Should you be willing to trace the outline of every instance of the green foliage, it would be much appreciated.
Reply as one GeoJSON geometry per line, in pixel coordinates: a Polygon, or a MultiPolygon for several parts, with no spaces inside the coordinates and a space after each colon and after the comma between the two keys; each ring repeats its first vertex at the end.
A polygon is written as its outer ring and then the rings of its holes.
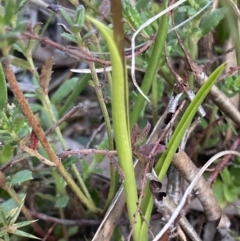
{"type": "MultiPolygon", "coordinates": [[[[0,7],[0,47],[3,57],[10,57],[11,64],[33,74],[32,80],[37,88],[34,93],[26,93],[30,106],[43,129],[51,127],[78,101],[79,96],[91,81],[91,89],[95,89],[104,118],[109,139],[103,139],[95,148],[101,150],[114,149],[112,137],[114,135],[119,162],[125,176],[124,187],[126,198],[129,221],[133,221],[138,195],[132,160],[133,154],[143,154],[133,149],[140,148],[147,137],[149,129],[145,128],[142,132],[131,133],[132,128],[136,123],[140,125],[149,121],[156,123],[160,115],[164,112],[169,96],[172,92],[175,80],[166,63],[164,48],[171,61],[180,58],[183,63],[185,57],[174,32],[171,32],[171,28],[181,23],[199,11],[208,1],[189,0],[174,10],[174,21],[170,20],[170,15],[165,15],[145,28],[136,39],[136,44],[148,43],[155,36],[155,44],[135,58],[137,82],[142,84],[142,91],[153,101],[149,105],[129,83],[126,66],[121,55],[122,51],[116,41],[120,37],[126,46],[137,28],[157,13],[165,9],[168,1],[162,1],[158,4],[143,0],[138,0],[136,7],[128,0],[122,0],[124,26],[124,36],[120,34],[121,25],[112,24],[112,18],[97,20],[97,16],[90,11],[82,5],[70,10],[57,5],[55,12],[60,13],[58,20],[62,18],[68,23],[59,23],[63,30],[61,36],[71,43],[75,43],[83,55],[88,53],[88,58],[94,58],[89,64],[102,61],[107,61],[114,68],[110,73],[96,74],[94,63],[90,74],[64,78],[64,83],[54,89],[54,93],[47,89],[51,78],[54,82],[52,73],[53,59],[48,59],[43,66],[36,65],[34,57],[35,48],[39,43],[35,38],[41,38],[45,26],[40,23],[24,29],[24,24],[19,13],[27,1],[2,0],[0,7]],[[27,37],[21,32],[24,30],[35,37],[27,37]],[[103,82],[95,83],[98,78],[102,80],[108,79],[108,83],[103,82]],[[101,51],[109,51],[111,55],[101,55],[101,51]],[[99,93],[104,94],[102,101],[99,97],[99,93]],[[110,101],[106,106],[104,100],[110,101]],[[101,107],[106,107],[106,113],[101,107]],[[38,69],[42,69],[40,75],[38,69]]],[[[83,202],[79,197],[79,208],[70,205],[77,194],[77,190],[72,190],[71,197],[67,188],[66,176],[70,174],[74,177],[68,183],[77,183],[86,197],[86,203],[92,203],[93,207],[105,205],[101,199],[102,195],[97,188],[92,189],[90,183],[91,173],[102,173],[96,166],[104,160],[104,155],[93,155],[91,164],[77,156],[70,156],[61,159],[61,163],[53,169],[40,164],[36,157],[29,156],[24,164],[19,161],[17,153],[21,150],[19,143],[22,138],[31,134],[30,120],[25,118],[18,106],[9,105],[12,101],[7,94],[7,87],[4,72],[0,65],[0,166],[16,158],[19,165],[14,164],[10,172],[6,171],[7,183],[9,187],[17,185],[21,192],[26,188],[34,193],[34,205],[50,215],[60,213],[61,218],[72,218],[64,212],[69,209],[73,213],[79,209],[86,218],[92,218],[91,208],[82,206],[83,202]],[[78,161],[81,167],[80,171],[74,168],[78,161]],[[66,173],[59,172],[59,165],[62,169],[67,168],[66,173]],[[54,211],[49,212],[54,205],[54,211]],[[41,186],[33,187],[37,183],[41,186]]],[[[197,60],[197,43],[201,37],[216,31],[216,36],[222,33],[219,28],[226,20],[228,14],[225,8],[220,7],[212,12],[208,9],[186,23],[177,30],[192,59],[197,60]]],[[[156,169],[161,179],[165,174],[182,137],[194,117],[198,107],[200,105],[223,68],[221,65],[210,77],[208,82],[201,88],[196,97],[182,113],[180,123],[174,123],[175,131],[171,137],[166,151],[161,157],[156,169]]],[[[3,202],[0,211],[0,236],[5,240],[10,240],[11,234],[33,238],[37,238],[28,233],[24,232],[19,228],[30,225],[32,221],[16,222],[24,201],[23,195],[19,195],[22,201],[20,207],[12,200],[3,202]]],[[[214,187],[214,192],[222,207],[228,203],[236,200],[240,194],[238,172],[239,174],[239,163],[235,163],[232,167],[224,170],[216,181],[214,187]]],[[[229,129],[229,123],[223,122],[211,129],[201,144],[201,151],[218,147],[218,138],[229,129]]],[[[63,124],[55,129],[45,140],[58,154],[59,148],[57,142],[61,141],[63,152],[68,148],[63,137],[62,130],[63,124]]],[[[233,76],[225,79],[222,89],[228,96],[232,96],[240,92],[240,78],[233,76]]],[[[139,218],[134,229],[134,240],[147,240],[149,227],[139,218]]],[[[52,158],[47,155],[45,148],[35,136],[35,141],[30,139],[25,143],[27,147],[47,158],[52,158]]],[[[146,193],[141,208],[146,220],[149,221],[152,211],[152,201],[150,193],[146,193]]],[[[54,228],[53,233],[60,240],[63,235],[70,236],[78,231],[79,227],[65,228],[54,228]]],[[[219,112],[215,106],[208,111],[214,113],[202,120],[202,127],[206,128],[214,121],[215,113],[219,112]]],[[[117,187],[119,183],[111,170],[111,185],[117,187]]],[[[106,203],[106,208],[111,201],[117,189],[113,188],[112,195],[106,203]]],[[[69,43],[61,46],[68,56],[69,43]]],[[[140,45],[135,52],[140,51],[144,45],[140,45]]],[[[6,187],[5,196],[10,194],[6,187]]],[[[182,69],[188,72],[185,64],[182,69]]],[[[148,152],[144,157],[147,163],[148,152]]]]}
{"type": "Polygon", "coordinates": [[[237,200],[240,194],[239,179],[239,174],[240,168],[238,167],[234,167],[234,166],[230,168],[225,168],[220,174],[221,178],[217,179],[215,183],[214,184],[214,190],[213,188],[214,193],[217,198],[219,203],[222,208],[226,206],[229,203],[233,202],[237,200]]]}
{"type": "Polygon", "coordinates": [[[76,10],[73,21],[73,24],[74,32],[76,31],[80,31],[83,25],[84,25],[85,17],[85,9],[83,5],[80,5],[76,10]]]}
{"type": "Polygon", "coordinates": [[[225,78],[224,84],[220,86],[223,92],[229,97],[230,97],[234,96],[240,92],[240,77],[238,76],[229,76],[225,78]]]}
{"type": "Polygon", "coordinates": [[[137,29],[143,23],[141,17],[141,16],[136,8],[137,7],[132,6],[132,5],[129,1],[125,0],[123,2],[122,0],[123,14],[124,16],[135,29],[137,29]]]}
{"type": "Polygon", "coordinates": [[[30,129],[25,118],[23,116],[18,106],[17,107],[13,104],[11,105],[7,105],[7,107],[4,112],[0,112],[0,137],[4,144],[15,144],[24,136],[30,133],[30,129]]]}
{"type": "Polygon", "coordinates": [[[8,185],[12,186],[13,185],[17,185],[15,184],[19,185],[26,181],[33,179],[32,174],[33,173],[29,170],[22,170],[16,173],[11,177],[10,181],[8,181],[8,185]]]}
{"type": "Polygon", "coordinates": [[[21,203],[22,203],[19,207],[13,199],[10,199],[4,202],[0,205],[0,237],[4,237],[4,241],[9,241],[11,235],[30,238],[31,239],[40,239],[35,236],[26,232],[19,230],[21,228],[29,225],[36,221],[25,221],[17,223],[16,222],[21,210],[23,203],[24,203],[25,195],[19,195],[19,198],[21,198],[21,203]]]}
{"type": "Polygon", "coordinates": [[[11,46],[18,40],[20,36],[20,32],[23,30],[24,24],[19,18],[18,20],[18,14],[19,12],[24,6],[27,2],[27,0],[20,0],[22,1],[12,0],[10,1],[4,0],[1,6],[0,11],[0,48],[2,49],[4,54],[8,54],[11,46]],[[6,26],[7,26],[11,28],[10,30],[6,30],[6,26]]]}

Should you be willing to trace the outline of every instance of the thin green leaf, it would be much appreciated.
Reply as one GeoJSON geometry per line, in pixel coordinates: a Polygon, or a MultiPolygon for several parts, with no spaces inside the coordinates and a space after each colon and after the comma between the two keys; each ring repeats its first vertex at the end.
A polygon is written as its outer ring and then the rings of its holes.
{"type": "Polygon", "coordinates": [[[72,78],[67,81],[58,88],[58,89],[53,95],[51,99],[52,103],[56,104],[57,103],[61,101],[66,97],[74,90],[76,86],[78,81],[79,81],[79,78],[73,77],[75,78],[72,78]]]}
{"type": "Polygon", "coordinates": [[[3,226],[7,226],[7,222],[3,209],[1,204],[0,207],[0,223],[4,224],[3,225],[3,226]]]}
{"type": "MultiPolygon", "coordinates": [[[[159,180],[162,180],[166,173],[173,157],[186,130],[191,122],[192,119],[196,113],[199,107],[210,90],[214,83],[220,75],[226,65],[223,64],[216,69],[211,75],[206,82],[205,82],[197,93],[194,99],[190,104],[184,114],[176,129],[171,137],[169,142],[166,148],[166,150],[161,156],[155,168],[158,175],[159,180]]],[[[147,205],[143,211],[145,214],[145,218],[150,216],[152,211],[153,203],[152,195],[149,190],[149,187],[145,191],[145,197],[143,201],[145,205],[147,205]]],[[[140,234],[144,234],[144,230],[148,226],[144,225],[140,234]]]]}
{"type": "Polygon", "coordinates": [[[64,19],[65,19],[70,26],[74,25],[73,24],[73,21],[71,17],[69,15],[63,8],[59,8],[59,10],[64,19]]]}
{"type": "Polygon", "coordinates": [[[186,130],[190,124],[199,107],[220,75],[226,66],[224,64],[220,66],[211,74],[211,75],[206,82],[205,82],[197,93],[194,99],[190,104],[185,112],[171,138],[166,148],[167,150],[161,157],[157,166],[157,170],[159,170],[160,165],[163,165],[159,174],[159,179],[162,180],[168,168],[181,140],[186,130]]]}
{"type": "Polygon", "coordinates": [[[0,65],[0,88],[1,92],[0,97],[0,111],[2,111],[6,106],[8,98],[7,93],[7,89],[5,76],[3,70],[1,62],[0,65]]]}
{"type": "Polygon", "coordinates": [[[8,221],[9,226],[10,225],[14,225],[21,211],[24,201],[22,200],[21,206],[19,206],[16,208],[12,210],[11,209],[10,215],[11,215],[8,221]]]}
{"type": "Polygon", "coordinates": [[[14,233],[14,234],[19,236],[24,237],[35,239],[36,239],[40,240],[41,239],[33,235],[26,232],[20,230],[16,230],[14,233]]]}
{"type": "Polygon", "coordinates": [[[18,229],[25,226],[30,225],[30,224],[38,221],[39,220],[31,220],[29,221],[25,221],[14,224],[14,228],[15,227],[18,229]]]}

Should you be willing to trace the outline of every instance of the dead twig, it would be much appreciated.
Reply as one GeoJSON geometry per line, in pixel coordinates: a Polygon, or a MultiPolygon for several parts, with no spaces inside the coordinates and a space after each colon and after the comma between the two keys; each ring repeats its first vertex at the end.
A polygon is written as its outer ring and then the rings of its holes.
{"type": "MultiPolygon", "coordinates": [[[[171,226],[178,217],[182,209],[185,205],[189,195],[190,195],[193,189],[197,190],[196,189],[195,186],[198,185],[199,179],[201,179],[202,175],[209,166],[215,161],[222,156],[230,154],[240,156],[239,152],[228,150],[230,151],[224,151],[220,152],[211,158],[192,179],[191,183],[187,189],[186,190],[179,204],[164,227],[161,230],[158,234],[154,239],[153,241],[158,241],[165,233],[171,226]]],[[[218,226],[218,228],[229,228],[229,221],[224,214],[222,214],[220,222],[218,226]]],[[[218,219],[219,214],[217,213],[211,215],[213,211],[209,210],[207,212],[208,216],[209,219],[210,217],[213,222],[216,217],[218,219]]],[[[202,204],[202,205],[206,204],[210,201],[209,200],[205,201],[203,199],[202,204]]],[[[221,213],[221,209],[214,206],[214,210],[220,209],[221,213]]],[[[203,193],[203,190],[201,190],[201,193],[203,193]]],[[[209,199],[211,199],[215,202],[212,198],[209,199]]],[[[208,183],[206,187],[209,185],[208,183]]],[[[211,203],[208,204],[212,205],[211,203]]],[[[216,205],[218,205],[217,202],[216,205]]],[[[197,192],[196,195],[198,194],[197,192]]]]}
{"type": "MultiPolygon", "coordinates": [[[[99,58],[87,54],[80,51],[73,50],[69,47],[71,46],[64,46],[58,43],[53,41],[46,37],[42,37],[32,33],[28,32],[23,32],[22,35],[23,36],[26,38],[30,39],[34,39],[38,41],[43,45],[45,46],[48,45],[53,47],[54,48],[58,49],[71,56],[77,58],[77,60],[81,60],[87,62],[92,62],[100,64],[104,66],[109,66],[111,65],[111,61],[103,60],[99,58]]],[[[155,40],[154,39],[150,39],[144,46],[134,51],[134,55],[135,57],[141,54],[145,51],[153,44],[155,40]]],[[[129,52],[127,51],[126,59],[131,59],[132,55],[127,53],[129,52]]]]}

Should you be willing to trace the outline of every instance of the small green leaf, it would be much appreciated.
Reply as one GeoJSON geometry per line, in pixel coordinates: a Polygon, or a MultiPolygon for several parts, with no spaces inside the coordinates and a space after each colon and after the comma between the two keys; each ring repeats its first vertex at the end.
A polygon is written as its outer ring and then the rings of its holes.
{"type": "Polygon", "coordinates": [[[222,8],[220,8],[215,10],[205,17],[201,21],[199,26],[202,31],[202,34],[203,36],[206,35],[214,29],[224,17],[225,15],[225,10],[222,8]]]}
{"type": "Polygon", "coordinates": [[[53,95],[51,99],[54,104],[59,102],[63,100],[66,96],[70,94],[71,91],[73,91],[79,80],[78,78],[74,77],[67,81],[62,85],[58,88],[58,89],[53,95]]]}
{"type": "Polygon", "coordinates": [[[58,198],[57,199],[55,204],[55,208],[65,208],[66,207],[69,200],[69,197],[67,195],[63,195],[65,196],[62,196],[58,198]]]}
{"type": "Polygon", "coordinates": [[[61,36],[62,37],[66,40],[72,42],[77,43],[75,36],[71,35],[73,34],[66,33],[62,33],[61,36]]]}
{"type": "Polygon", "coordinates": [[[7,162],[11,158],[12,154],[12,148],[10,144],[5,144],[1,153],[0,158],[0,164],[3,164],[7,162]]]}
{"type": "Polygon", "coordinates": [[[13,17],[14,17],[17,10],[17,1],[15,0],[10,0],[12,1],[7,1],[7,3],[5,7],[5,12],[4,21],[5,25],[9,25],[13,17]]]}
{"type": "Polygon", "coordinates": [[[232,191],[229,187],[224,185],[223,188],[224,192],[224,196],[227,202],[233,202],[233,201],[237,200],[238,196],[236,193],[232,192],[232,191]]]}
{"type": "Polygon", "coordinates": [[[24,46],[19,45],[21,44],[15,43],[13,45],[13,49],[23,54],[25,50],[24,46]]]}
{"type": "Polygon", "coordinates": [[[221,208],[223,208],[226,204],[226,200],[224,196],[223,187],[224,184],[223,184],[221,180],[217,179],[214,184],[213,189],[214,196],[216,197],[221,208]]]}
{"type": "Polygon", "coordinates": [[[136,29],[142,24],[142,21],[141,16],[135,6],[132,6],[129,1],[124,0],[123,2],[122,0],[123,13],[125,18],[130,22],[132,26],[136,29]]]}
{"type": "Polygon", "coordinates": [[[31,70],[31,66],[28,62],[23,59],[17,57],[13,57],[12,62],[12,63],[14,66],[22,68],[26,70],[31,70]]]}
{"type": "Polygon", "coordinates": [[[28,170],[23,170],[21,171],[20,171],[13,175],[9,183],[9,185],[13,185],[17,184],[19,185],[24,182],[30,180],[34,179],[33,178],[32,176],[32,172],[28,170]]]}
{"type": "Polygon", "coordinates": [[[229,169],[224,168],[226,169],[222,169],[224,170],[220,173],[220,175],[222,179],[224,184],[226,185],[230,185],[232,183],[232,179],[229,171],[227,170],[229,169]]]}
{"type": "Polygon", "coordinates": [[[76,11],[74,17],[74,21],[73,19],[74,24],[80,27],[80,29],[83,25],[85,20],[85,9],[83,5],[79,5],[79,6],[76,11]]]}
{"type": "Polygon", "coordinates": [[[0,65],[0,88],[1,92],[0,97],[0,111],[2,111],[6,106],[8,97],[7,94],[7,88],[5,76],[3,70],[1,62],[0,65]]]}
{"type": "Polygon", "coordinates": [[[59,10],[64,19],[65,19],[70,26],[74,25],[73,24],[73,21],[71,17],[69,15],[63,8],[59,8],[59,10]]]}

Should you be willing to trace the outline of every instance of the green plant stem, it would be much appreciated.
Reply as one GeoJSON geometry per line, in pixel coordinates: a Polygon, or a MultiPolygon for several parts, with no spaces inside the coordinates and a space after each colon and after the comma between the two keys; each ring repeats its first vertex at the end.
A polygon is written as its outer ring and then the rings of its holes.
{"type": "Polygon", "coordinates": [[[154,127],[158,120],[158,108],[157,110],[158,102],[158,95],[157,90],[158,92],[157,83],[157,78],[156,76],[153,80],[152,85],[152,97],[151,95],[152,104],[151,102],[152,108],[152,115],[153,121],[153,125],[154,127]]]}
{"type": "MultiPolygon", "coordinates": [[[[112,129],[108,112],[105,104],[103,95],[101,89],[97,74],[96,73],[94,63],[89,62],[89,67],[91,71],[92,76],[95,89],[100,106],[101,109],[103,114],[106,126],[107,133],[108,137],[109,149],[112,150],[113,150],[113,142],[112,129]]],[[[108,196],[107,202],[106,202],[104,210],[106,210],[110,203],[115,193],[117,185],[118,178],[116,178],[116,171],[113,165],[111,163],[110,168],[111,181],[110,184],[110,190],[108,196]]]]}
{"type": "MultiPolygon", "coordinates": [[[[48,95],[44,94],[41,90],[42,94],[40,98],[41,100],[42,98],[42,102],[45,110],[49,117],[50,117],[51,123],[52,124],[56,123],[57,121],[56,119],[53,111],[51,102],[48,95]]],[[[57,135],[64,150],[66,150],[68,149],[66,145],[65,141],[63,137],[59,126],[55,128],[57,135]]]]}
{"type": "Polygon", "coordinates": [[[2,111],[6,106],[8,97],[7,93],[7,89],[6,82],[2,67],[1,62],[0,65],[0,87],[1,91],[0,98],[0,111],[2,111]]]}
{"type": "MultiPolygon", "coordinates": [[[[68,230],[66,226],[67,225],[62,225],[63,234],[63,238],[66,240],[69,240],[69,235],[68,230]]],[[[61,219],[65,219],[64,209],[62,208],[57,209],[59,210],[59,216],[61,219]]]]}
{"type": "MultiPolygon", "coordinates": [[[[124,189],[128,211],[128,216],[131,224],[133,224],[134,217],[133,216],[136,210],[136,204],[138,199],[137,192],[137,188],[134,171],[133,165],[131,143],[130,139],[129,116],[128,89],[128,84],[126,72],[126,67],[122,57],[120,55],[121,52],[118,49],[119,43],[114,41],[113,32],[100,22],[87,16],[86,16],[100,31],[104,37],[107,42],[109,47],[112,65],[113,68],[112,73],[112,108],[113,126],[115,137],[117,153],[119,158],[119,162],[125,177],[124,184],[124,189]]],[[[138,214],[136,220],[137,221],[134,225],[134,229],[133,234],[134,240],[138,240],[138,237],[140,233],[141,220],[138,214]]],[[[122,8],[118,6],[118,12],[122,8]]],[[[115,1],[114,4],[112,3],[115,7],[115,1]]],[[[113,16],[115,15],[113,11],[113,16]]]]}
{"type": "MultiPolygon", "coordinates": [[[[164,46],[166,39],[168,30],[168,26],[167,15],[163,15],[160,21],[159,28],[153,48],[151,52],[151,56],[148,64],[141,88],[144,94],[148,95],[150,89],[153,81],[156,77],[159,66],[159,64],[163,55],[164,46]]],[[[146,101],[144,97],[140,94],[138,94],[132,111],[130,115],[130,128],[132,129],[134,125],[138,120],[141,113],[144,107],[146,101]]],[[[163,5],[161,9],[165,9],[167,0],[165,0],[163,5]]]]}
{"type": "Polygon", "coordinates": [[[99,103],[101,109],[103,114],[106,126],[107,134],[110,145],[110,149],[113,149],[113,143],[112,130],[109,116],[106,105],[105,104],[103,95],[101,90],[101,86],[96,72],[95,69],[94,63],[90,62],[88,63],[91,71],[92,76],[95,89],[99,103]]]}
{"type": "MultiPolygon", "coordinates": [[[[110,204],[115,194],[117,189],[117,185],[119,181],[119,177],[117,174],[115,167],[111,164],[110,165],[110,186],[107,200],[104,208],[104,212],[106,211],[110,204]]],[[[100,47],[99,41],[95,33],[94,32],[91,36],[94,43],[98,52],[102,52],[101,45],[100,47]]],[[[108,72],[107,74],[110,91],[112,91],[112,78],[110,73],[108,72]]],[[[109,148],[110,150],[114,150],[113,138],[109,139],[108,138],[109,148]]],[[[91,31],[92,29],[91,24],[88,22],[86,22],[86,26],[87,25],[89,30],[91,31]]],[[[109,126],[106,125],[107,132],[111,131],[111,125],[109,126]]],[[[100,56],[100,59],[103,59],[103,56],[100,56]]],[[[112,132],[111,135],[112,137],[112,132]]],[[[105,124],[107,124],[106,122],[105,124]]],[[[95,83],[94,84],[95,86],[95,83]]],[[[104,103],[105,105],[105,102],[104,103]]],[[[109,123],[110,125],[110,122],[109,123]]]]}
{"type": "Polygon", "coordinates": [[[26,55],[27,61],[30,65],[33,72],[34,77],[38,80],[39,79],[39,75],[35,67],[33,60],[31,56],[27,56],[26,55]]]}
{"type": "Polygon", "coordinates": [[[88,189],[87,189],[85,184],[80,174],[79,175],[79,171],[76,166],[77,165],[71,165],[72,170],[78,181],[83,191],[87,198],[93,202],[93,201],[89,192],[88,193],[88,189]]]}
{"type": "Polygon", "coordinates": [[[45,135],[43,130],[40,125],[37,119],[31,110],[28,104],[28,103],[19,87],[14,74],[10,65],[11,63],[9,58],[5,58],[3,62],[3,67],[5,74],[10,86],[13,93],[19,103],[20,106],[29,123],[36,135],[38,139],[41,143],[47,154],[50,160],[56,164],[57,169],[60,174],[68,184],[69,186],[75,194],[87,208],[91,211],[95,213],[99,213],[102,211],[96,207],[90,200],[88,200],[73,180],[68,173],[58,157],[53,150],[45,135]]]}

